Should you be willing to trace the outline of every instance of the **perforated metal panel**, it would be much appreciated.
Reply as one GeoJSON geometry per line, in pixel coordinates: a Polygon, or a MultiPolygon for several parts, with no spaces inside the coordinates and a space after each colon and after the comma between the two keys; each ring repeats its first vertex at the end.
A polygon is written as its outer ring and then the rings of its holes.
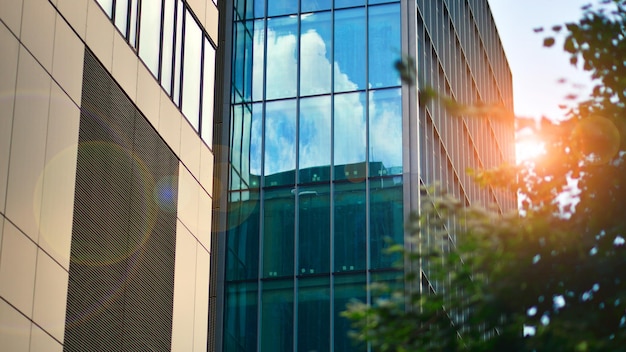
{"type": "Polygon", "coordinates": [[[171,348],[177,191],[178,159],[93,55],[87,50],[85,54],[75,198],[64,347],[65,351],[165,351],[171,348]]]}

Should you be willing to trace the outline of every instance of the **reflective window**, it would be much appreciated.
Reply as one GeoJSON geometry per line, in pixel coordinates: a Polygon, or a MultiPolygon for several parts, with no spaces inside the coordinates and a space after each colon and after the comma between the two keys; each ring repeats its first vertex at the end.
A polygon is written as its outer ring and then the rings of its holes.
{"type": "Polygon", "coordinates": [[[401,259],[399,255],[391,255],[386,253],[386,249],[393,244],[402,244],[404,232],[402,185],[402,176],[395,176],[377,179],[373,179],[370,183],[370,267],[373,269],[386,269],[394,267],[394,262],[401,259]]]}
{"type": "Polygon", "coordinates": [[[175,104],[179,107],[180,101],[180,85],[182,61],[183,32],[183,10],[184,8],[182,0],[177,0],[176,17],[175,45],[174,58],[174,63],[173,92],[172,97],[175,104]]]}
{"type": "Polygon", "coordinates": [[[128,41],[135,49],[137,46],[137,35],[138,13],[138,0],[131,0],[130,16],[129,31],[128,37],[128,41]]]}
{"type": "MultiPolygon", "coordinates": [[[[261,326],[260,330],[261,342],[260,351],[293,351],[293,312],[294,294],[293,282],[290,278],[289,280],[273,280],[264,282],[261,298],[261,326]]],[[[248,351],[254,351],[257,349],[245,350],[248,351]]]]}
{"type": "Polygon", "coordinates": [[[251,283],[247,283],[229,284],[226,291],[226,297],[225,310],[226,310],[224,327],[225,331],[224,348],[225,351],[256,351],[257,341],[257,306],[258,308],[257,293],[258,290],[256,281],[251,283]]]}
{"type": "Polygon", "coordinates": [[[299,235],[298,250],[298,265],[296,274],[302,276],[313,275],[330,272],[330,236],[331,232],[330,215],[330,187],[327,183],[323,185],[300,187],[297,190],[299,213],[298,211],[299,220],[298,231],[299,235]]]}
{"type": "Polygon", "coordinates": [[[268,9],[268,17],[284,15],[298,13],[298,0],[273,0],[271,1],[267,1],[268,9]]]}
{"type": "Polygon", "coordinates": [[[97,1],[103,9],[108,16],[110,17],[112,16],[112,12],[113,0],[97,0],[97,1]]]}
{"type": "Polygon", "coordinates": [[[378,169],[372,167],[371,174],[375,176],[381,176],[393,174],[402,174],[402,115],[401,92],[399,88],[395,89],[378,90],[370,92],[369,112],[370,126],[369,130],[370,132],[369,158],[371,166],[378,161],[380,163],[378,169]]]}
{"type": "Polygon", "coordinates": [[[200,124],[199,123],[201,64],[202,52],[202,33],[198,25],[194,20],[190,12],[186,12],[184,47],[183,79],[182,110],[185,115],[197,132],[200,124]]]}
{"type": "Polygon", "coordinates": [[[228,216],[227,249],[227,256],[226,261],[227,265],[226,276],[228,280],[239,280],[254,279],[258,277],[259,249],[259,226],[260,222],[259,211],[258,192],[249,192],[249,199],[231,203],[230,204],[228,216]]]}
{"type": "Polygon", "coordinates": [[[317,182],[330,179],[331,149],[331,101],[330,96],[319,97],[300,99],[299,132],[299,183],[317,182]]]}
{"type": "Polygon", "coordinates": [[[204,37],[204,52],[203,75],[203,89],[202,112],[202,129],[201,134],[202,138],[210,148],[212,148],[213,126],[214,91],[215,63],[215,50],[209,41],[207,37],[204,37]]]}
{"type": "Polygon", "coordinates": [[[142,2],[142,14],[140,24],[140,36],[139,55],[146,65],[156,77],[158,74],[159,54],[160,36],[161,8],[161,2],[142,2]]]}
{"type": "Polygon", "coordinates": [[[334,33],[335,37],[334,50],[334,90],[338,92],[358,90],[366,88],[365,81],[366,35],[366,23],[365,8],[355,8],[335,11],[335,22],[334,33]]]}
{"type": "Polygon", "coordinates": [[[314,351],[330,351],[330,320],[330,281],[328,277],[319,277],[317,278],[308,278],[298,280],[298,315],[297,330],[298,342],[297,351],[305,352],[314,351]]]}
{"type": "Polygon", "coordinates": [[[324,10],[329,10],[331,7],[331,0],[301,0],[301,12],[303,13],[324,10]]]}
{"type": "Polygon", "coordinates": [[[291,187],[268,190],[265,191],[264,200],[264,213],[263,218],[264,222],[263,231],[263,278],[287,277],[291,278],[294,273],[294,264],[295,198],[291,187]]]}
{"type": "Polygon", "coordinates": [[[115,4],[114,21],[116,26],[125,38],[127,34],[128,6],[128,0],[116,0],[115,4]]]}
{"type": "MultiPolygon", "coordinates": [[[[334,95],[334,165],[343,165],[361,162],[365,162],[366,158],[366,144],[365,93],[349,93],[349,94],[334,95]]],[[[343,175],[336,172],[335,175],[336,179],[342,179],[355,177],[363,177],[364,175],[343,175]]]]}
{"type": "Polygon", "coordinates": [[[174,49],[174,37],[175,33],[174,28],[174,24],[175,4],[174,0],[165,0],[164,12],[163,31],[162,56],[161,81],[161,85],[168,94],[171,94],[172,86],[172,64],[174,49]]]}
{"type": "Polygon", "coordinates": [[[369,7],[368,38],[368,43],[369,87],[376,88],[400,85],[399,75],[394,68],[394,62],[399,58],[401,49],[400,16],[400,3],[386,5],[369,7]]]}
{"type": "Polygon", "coordinates": [[[258,179],[261,175],[263,150],[262,152],[262,140],[263,132],[262,134],[263,114],[263,103],[258,103],[253,105],[251,127],[250,140],[249,144],[250,146],[249,155],[250,169],[251,177],[255,176],[257,180],[251,180],[250,186],[254,188],[260,186],[258,179]]]}
{"type": "Polygon", "coordinates": [[[300,56],[300,96],[316,94],[330,93],[331,89],[331,76],[332,66],[331,59],[332,49],[331,12],[318,13],[301,15],[300,56]]]}
{"type": "Polygon", "coordinates": [[[346,272],[358,270],[364,270],[366,267],[366,209],[365,182],[354,182],[345,181],[335,184],[334,195],[334,272],[346,272]]]}
{"type": "Polygon", "coordinates": [[[253,47],[252,84],[252,97],[253,101],[261,101],[263,98],[264,61],[265,45],[265,31],[264,20],[256,20],[253,25],[254,29],[253,47]]]}
{"type": "Polygon", "coordinates": [[[273,18],[267,20],[267,44],[266,53],[267,57],[266,82],[266,99],[273,99],[289,97],[295,97],[297,89],[297,70],[298,22],[298,18],[294,16],[289,17],[273,18]]]}
{"type": "Polygon", "coordinates": [[[231,173],[231,190],[240,190],[240,185],[241,161],[242,157],[241,149],[242,141],[242,135],[244,115],[247,109],[247,107],[243,105],[235,105],[233,108],[233,113],[230,136],[231,140],[230,157],[230,163],[234,169],[231,173]],[[237,175],[237,179],[233,178],[237,175]]]}
{"type": "Polygon", "coordinates": [[[243,60],[245,53],[245,26],[243,22],[237,22],[232,26],[234,27],[233,34],[233,46],[237,48],[234,52],[232,60],[232,79],[231,83],[232,103],[239,103],[243,102],[243,60]]]}
{"type": "Polygon", "coordinates": [[[366,274],[354,274],[350,275],[339,275],[335,276],[334,285],[334,306],[333,313],[335,334],[334,335],[334,351],[367,351],[366,344],[356,344],[354,340],[350,338],[347,332],[351,330],[351,323],[348,319],[341,316],[341,312],[345,310],[347,303],[355,299],[364,302],[366,301],[366,274]]]}
{"type": "Polygon", "coordinates": [[[294,172],[296,165],[295,155],[296,153],[296,100],[281,101],[271,102],[266,104],[265,124],[265,143],[264,166],[265,186],[271,186],[295,184],[295,177],[294,172]],[[291,171],[286,174],[285,171],[291,171]]]}
{"type": "Polygon", "coordinates": [[[336,0],[334,1],[335,5],[335,8],[340,8],[357,6],[361,6],[365,4],[365,0],[336,0]]]}

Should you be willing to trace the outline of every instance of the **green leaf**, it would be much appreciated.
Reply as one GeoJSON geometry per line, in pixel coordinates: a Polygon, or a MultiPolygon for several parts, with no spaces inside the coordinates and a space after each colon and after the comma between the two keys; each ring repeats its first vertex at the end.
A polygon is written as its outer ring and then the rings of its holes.
{"type": "Polygon", "coordinates": [[[544,38],[543,45],[545,47],[550,47],[554,45],[555,43],[555,39],[552,37],[546,37],[548,38],[544,38]]]}

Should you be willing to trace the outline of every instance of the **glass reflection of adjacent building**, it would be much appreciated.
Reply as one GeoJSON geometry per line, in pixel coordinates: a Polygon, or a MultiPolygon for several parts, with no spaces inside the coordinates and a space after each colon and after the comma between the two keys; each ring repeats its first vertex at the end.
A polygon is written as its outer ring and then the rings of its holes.
{"type": "MultiPolygon", "coordinates": [[[[232,12],[232,51],[225,55],[232,64],[228,139],[221,142],[229,145],[229,180],[226,200],[227,224],[224,231],[225,247],[222,254],[224,268],[223,313],[217,346],[225,351],[362,351],[368,347],[354,345],[347,335],[350,323],[339,315],[350,299],[371,300],[367,287],[378,281],[397,283],[403,272],[392,265],[397,258],[382,254],[390,242],[403,243],[405,220],[410,209],[415,209],[415,198],[420,182],[442,180],[451,192],[469,202],[483,197],[470,181],[458,175],[469,166],[487,166],[507,158],[509,151],[499,149],[506,141],[507,125],[501,124],[484,133],[496,136],[482,147],[501,155],[474,160],[478,134],[485,126],[438,127],[448,117],[440,106],[417,107],[414,88],[402,86],[393,65],[403,52],[414,52],[421,64],[430,64],[424,81],[440,89],[459,93],[459,99],[502,99],[508,92],[498,92],[486,97],[487,88],[457,81],[470,88],[451,90],[446,77],[440,82],[436,67],[444,71],[436,49],[445,39],[431,45],[430,37],[445,29],[443,21],[434,33],[426,31],[423,18],[440,16],[449,21],[449,7],[441,0],[433,13],[422,1],[358,0],[290,0],[236,1],[223,5],[232,12]],[[443,146],[439,134],[458,135],[459,142],[443,146]],[[418,21],[409,25],[403,15],[408,8],[416,12],[418,21]],[[418,143],[430,156],[419,157],[415,147],[418,143]],[[429,46],[429,60],[423,60],[425,44],[429,46]],[[418,164],[429,175],[417,176],[418,164]]],[[[495,199],[501,195],[494,193],[482,198],[495,199]]],[[[501,75],[509,72],[505,59],[501,75]]],[[[468,66],[466,57],[460,58],[462,64],[468,66]]],[[[470,9],[456,8],[457,13],[470,9]]]]}

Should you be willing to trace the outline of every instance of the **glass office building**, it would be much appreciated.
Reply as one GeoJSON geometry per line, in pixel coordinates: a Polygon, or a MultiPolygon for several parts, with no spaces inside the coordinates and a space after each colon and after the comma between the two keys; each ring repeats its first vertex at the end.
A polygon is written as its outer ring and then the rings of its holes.
{"type": "MultiPolygon", "coordinates": [[[[442,188],[468,203],[494,204],[504,211],[515,206],[514,196],[497,190],[480,188],[464,174],[467,167],[482,168],[513,160],[513,122],[494,119],[482,120],[451,116],[436,101],[420,105],[417,98],[419,85],[430,86],[465,103],[499,103],[512,110],[511,74],[486,0],[391,1],[387,0],[272,0],[228,1],[220,1],[222,20],[218,60],[227,83],[216,111],[216,145],[223,146],[218,151],[217,179],[223,180],[216,204],[214,246],[221,271],[215,273],[212,282],[218,282],[214,304],[215,350],[232,351],[367,351],[367,346],[354,344],[347,335],[350,323],[339,315],[350,299],[372,300],[368,286],[379,281],[400,285],[403,270],[394,264],[399,260],[384,253],[389,244],[404,242],[404,224],[410,212],[419,208],[419,185],[438,182],[442,188]],[[393,63],[405,54],[417,59],[418,87],[402,84],[393,63]]],[[[457,240],[451,230],[450,242],[457,240]]]]}

